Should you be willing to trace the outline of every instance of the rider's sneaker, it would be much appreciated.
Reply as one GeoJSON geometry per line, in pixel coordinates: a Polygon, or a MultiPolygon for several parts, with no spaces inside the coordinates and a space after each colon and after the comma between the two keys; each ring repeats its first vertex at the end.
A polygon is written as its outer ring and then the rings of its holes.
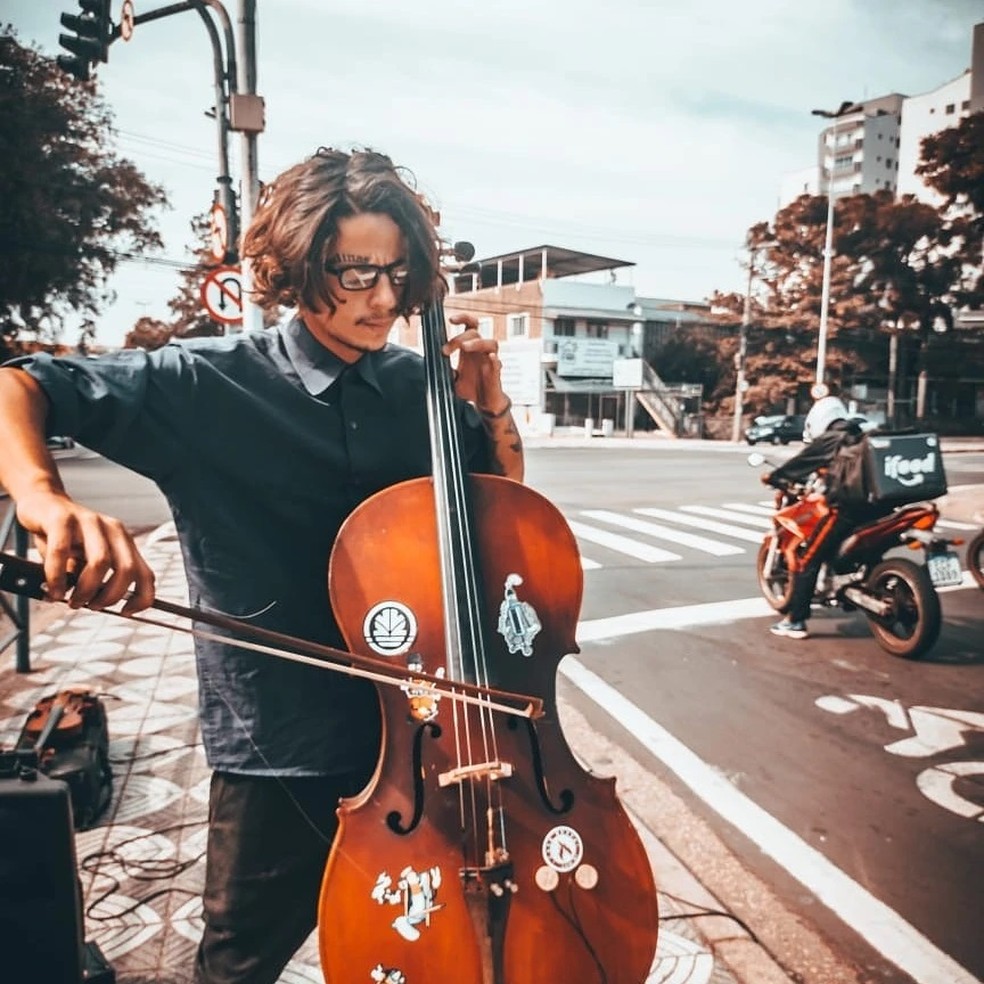
{"type": "Polygon", "coordinates": [[[808,638],[809,634],[806,625],[805,621],[793,621],[787,618],[771,626],[770,631],[776,635],[798,640],[808,638]]]}

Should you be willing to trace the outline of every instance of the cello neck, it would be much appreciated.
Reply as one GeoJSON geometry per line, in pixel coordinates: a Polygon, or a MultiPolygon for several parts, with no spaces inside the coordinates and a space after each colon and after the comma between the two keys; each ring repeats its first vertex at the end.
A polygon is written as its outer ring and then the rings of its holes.
{"type": "Polygon", "coordinates": [[[455,410],[455,397],[449,360],[441,352],[447,338],[443,306],[439,297],[422,314],[422,330],[426,371],[428,408],[444,614],[448,679],[474,683],[486,682],[482,606],[473,520],[468,495],[467,469],[460,425],[455,410]]]}

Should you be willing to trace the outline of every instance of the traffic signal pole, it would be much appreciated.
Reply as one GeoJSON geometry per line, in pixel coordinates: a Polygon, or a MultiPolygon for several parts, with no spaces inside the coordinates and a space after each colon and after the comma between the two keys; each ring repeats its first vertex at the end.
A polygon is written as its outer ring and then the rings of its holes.
{"type": "MultiPolygon", "coordinates": [[[[131,27],[195,9],[202,18],[212,46],[215,83],[215,106],[219,165],[216,198],[223,207],[227,223],[227,245],[225,263],[230,266],[239,263],[239,232],[249,224],[256,206],[259,192],[257,137],[264,128],[264,102],[256,93],[256,65],[255,0],[239,0],[239,37],[243,56],[237,65],[236,40],[229,15],[221,0],[184,0],[133,16],[131,27]],[[242,163],[240,205],[238,209],[229,167],[228,136],[230,131],[242,132],[242,163]],[[222,32],[221,38],[209,11],[218,19],[222,32]]],[[[81,14],[61,14],[61,24],[75,35],[60,35],[58,42],[72,54],[58,56],[58,66],[81,81],[89,81],[92,66],[98,61],[107,62],[109,45],[121,37],[121,25],[113,25],[110,16],[111,0],[77,0],[81,14]]],[[[245,265],[243,271],[243,327],[262,328],[262,311],[250,301],[251,280],[245,265]]]]}
{"type": "MultiPolygon", "coordinates": [[[[241,58],[239,64],[239,95],[257,105],[256,26],[255,22],[256,0],[239,0],[239,12],[238,21],[241,58]]],[[[262,118],[259,129],[243,129],[241,149],[242,166],[241,207],[242,229],[248,228],[258,203],[259,191],[258,162],[258,133],[262,131],[262,118]]],[[[252,302],[252,278],[249,262],[241,257],[243,330],[258,330],[263,328],[262,310],[252,302]]]]}

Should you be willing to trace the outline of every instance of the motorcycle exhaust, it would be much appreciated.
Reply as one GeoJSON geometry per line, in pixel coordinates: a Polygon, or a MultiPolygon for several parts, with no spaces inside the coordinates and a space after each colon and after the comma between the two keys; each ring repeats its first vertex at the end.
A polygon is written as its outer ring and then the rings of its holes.
{"type": "Polygon", "coordinates": [[[889,603],[874,598],[862,589],[857,587],[849,587],[844,590],[844,596],[857,606],[875,615],[883,618],[889,615],[892,609],[889,603]]]}

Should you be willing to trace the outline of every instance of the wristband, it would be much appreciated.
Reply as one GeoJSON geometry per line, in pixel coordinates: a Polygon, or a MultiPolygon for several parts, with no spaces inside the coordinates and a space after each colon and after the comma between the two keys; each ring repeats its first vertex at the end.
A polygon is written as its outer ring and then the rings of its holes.
{"type": "Polygon", "coordinates": [[[477,408],[482,417],[489,420],[494,420],[503,418],[512,410],[512,403],[511,398],[507,397],[507,402],[504,408],[497,412],[491,412],[481,408],[477,408]]]}

